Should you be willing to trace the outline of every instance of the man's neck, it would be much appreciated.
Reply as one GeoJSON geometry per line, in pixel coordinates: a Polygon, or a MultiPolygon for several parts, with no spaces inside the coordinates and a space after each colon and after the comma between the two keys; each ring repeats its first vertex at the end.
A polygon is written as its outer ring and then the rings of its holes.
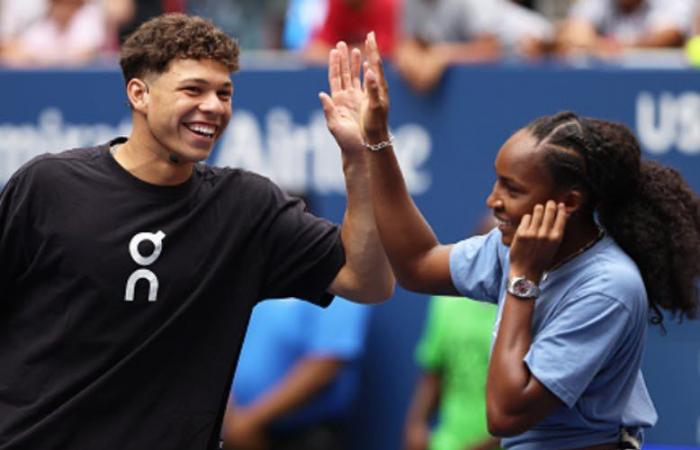
{"type": "Polygon", "coordinates": [[[126,142],[113,148],[113,155],[118,164],[134,176],[139,179],[150,184],[162,186],[172,186],[184,183],[191,177],[194,163],[188,161],[180,162],[173,162],[170,158],[170,154],[160,146],[143,140],[132,134],[126,142]]]}

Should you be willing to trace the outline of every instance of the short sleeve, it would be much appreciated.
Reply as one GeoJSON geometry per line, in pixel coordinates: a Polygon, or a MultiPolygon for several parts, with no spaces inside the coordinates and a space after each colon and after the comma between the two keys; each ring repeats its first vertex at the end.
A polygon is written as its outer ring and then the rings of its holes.
{"type": "Polygon", "coordinates": [[[490,1],[476,0],[469,1],[465,10],[466,17],[464,19],[467,24],[466,35],[471,36],[476,36],[486,34],[496,34],[499,22],[502,18],[503,14],[503,8],[508,7],[503,0],[494,0],[490,1]]]}
{"type": "Polygon", "coordinates": [[[461,294],[472,299],[496,303],[501,291],[502,280],[504,272],[503,261],[507,261],[507,250],[501,242],[501,234],[499,230],[495,229],[486,235],[471,237],[454,245],[450,253],[450,272],[454,286],[461,294]]]}
{"type": "Polygon", "coordinates": [[[593,294],[567,302],[541,331],[534,336],[532,344],[524,360],[533,375],[571,409],[610,356],[615,354],[630,326],[630,312],[623,304],[614,299],[601,294],[593,294]]]}
{"type": "Polygon", "coordinates": [[[437,371],[441,365],[442,355],[440,348],[440,322],[439,318],[440,312],[440,301],[435,297],[431,299],[428,308],[428,312],[423,332],[416,348],[415,358],[419,366],[426,370],[433,371],[437,371]]]}
{"type": "Polygon", "coordinates": [[[568,17],[570,19],[586,21],[592,23],[597,28],[601,27],[606,17],[609,17],[612,13],[611,9],[606,7],[606,3],[610,3],[606,0],[577,0],[572,6],[569,11],[568,17]]]}
{"type": "Polygon", "coordinates": [[[333,356],[348,361],[356,359],[361,356],[365,346],[365,338],[370,315],[370,306],[354,303],[342,298],[336,298],[330,306],[323,310],[316,308],[318,316],[315,321],[313,329],[308,330],[309,336],[306,352],[311,355],[322,356],[333,356]]]}
{"type": "Polygon", "coordinates": [[[692,21],[695,16],[695,5],[693,1],[689,0],[665,0],[662,2],[655,2],[647,21],[647,25],[650,31],[659,30],[669,28],[674,28],[685,34],[691,33],[692,27],[692,21]]]}
{"type": "Polygon", "coordinates": [[[325,292],[345,262],[345,257],[339,227],[324,219],[319,218],[307,212],[303,201],[288,196],[270,182],[272,199],[268,205],[261,205],[266,211],[267,218],[263,223],[262,236],[263,256],[265,260],[265,278],[261,296],[265,298],[275,298],[296,297],[315,302],[325,306],[333,299],[325,292]]]}
{"type": "Polygon", "coordinates": [[[29,214],[26,210],[28,201],[26,196],[19,187],[17,179],[13,177],[4,187],[0,196],[0,258],[3,268],[0,272],[0,292],[7,293],[13,283],[24,270],[28,263],[28,257],[25,245],[27,240],[21,234],[32,227],[26,218],[29,214]]]}

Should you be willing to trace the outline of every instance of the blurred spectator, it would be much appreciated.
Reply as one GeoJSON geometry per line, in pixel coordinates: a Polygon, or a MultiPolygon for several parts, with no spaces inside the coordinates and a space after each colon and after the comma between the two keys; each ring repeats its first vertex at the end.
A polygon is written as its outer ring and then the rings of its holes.
{"type": "Polygon", "coordinates": [[[15,38],[22,31],[38,20],[45,16],[48,6],[48,0],[24,0],[20,1],[14,0],[0,0],[0,41],[6,42],[15,38]]]}
{"type": "Polygon", "coordinates": [[[534,9],[542,14],[550,20],[555,21],[563,20],[566,16],[571,5],[576,0],[533,0],[534,9]]]}
{"type": "Polygon", "coordinates": [[[283,44],[284,48],[292,50],[300,50],[306,47],[310,41],[311,35],[323,22],[327,14],[328,7],[327,0],[290,0],[286,14],[283,33],[283,44]]]}
{"type": "Polygon", "coordinates": [[[564,54],[579,53],[588,53],[598,56],[607,56],[616,54],[627,48],[680,47],[691,30],[695,0],[580,0],[573,4],[568,17],[560,31],[557,44],[560,52],[564,54]]]}
{"type": "Polygon", "coordinates": [[[550,52],[554,42],[555,36],[554,25],[541,14],[525,7],[517,2],[507,2],[502,3],[500,18],[496,26],[496,33],[504,49],[505,55],[529,59],[536,59],[550,52]]]}
{"type": "Polygon", "coordinates": [[[394,48],[399,17],[400,0],[328,0],[328,11],[322,26],[314,33],[311,41],[304,51],[305,58],[310,61],[324,63],[328,60],[328,52],[339,41],[346,41],[350,47],[363,48],[365,38],[368,32],[373,31],[375,32],[380,51],[385,56],[390,55],[394,48]]]}
{"type": "Polygon", "coordinates": [[[13,66],[73,65],[86,63],[94,59],[105,46],[108,39],[105,27],[105,18],[101,3],[85,0],[48,0],[46,13],[7,41],[3,47],[2,58],[3,63],[13,66]]]}
{"type": "Polygon", "coordinates": [[[127,36],[137,29],[142,23],[161,14],[171,12],[185,12],[187,0],[106,0],[113,4],[112,9],[120,11],[122,14],[119,30],[119,39],[122,43],[127,36]]]}
{"type": "Polygon", "coordinates": [[[416,386],[407,417],[404,433],[404,450],[493,450],[498,448],[498,440],[489,435],[487,430],[485,397],[491,335],[496,313],[496,306],[463,298],[445,297],[433,297],[430,302],[427,322],[416,352],[418,362],[423,371],[416,386]],[[429,426],[438,411],[438,421],[432,432],[429,426]]]}
{"type": "Polygon", "coordinates": [[[337,298],[325,309],[294,299],[263,301],[254,308],[234,380],[231,401],[224,420],[223,435],[225,448],[240,450],[343,450],[348,439],[344,436],[344,420],[348,415],[358,382],[358,363],[364,347],[365,333],[370,311],[368,307],[337,298]]]}
{"type": "Polygon", "coordinates": [[[560,20],[565,17],[571,5],[575,0],[512,0],[517,4],[536,11],[548,18],[550,20],[560,20]]]}
{"type": "Polygon", "coordinates": [[[251,50],[282,49],[282,34],[288,0],[187,0],[187,8],[188,12],[210,19],[226,32],[236,38],[241,48],[251,50]]]}
{"type": "Polygon", "coordinates": [[[119,50],[121,42],[120,35],[124,27],[133,22],[136,12],[136,5],[134,0],[102,0],[102,5],[105,18],[105,25],[107,32],[107,39],[105,51],[112,53],[115,57],[119,50]]]}
{"type": "Polygon", "coordinates": [[[397,46],[394,57],[395,67],[413,89],[420,91],[428,91],[437,84],[447,66],[454,63],[493,61],[500,56],[500,45],[495,33],[495,27],[498,11],[494,2],[482,0],[405,0],[403,9],[402,36],[397,46]]]}
{"type": "Polygon", "coordinates": [[[395,64],[399,72],[415,90],[422,92],[432,89],[439,81],[446,68],[453,64],[480,63],[498,60],[509,49],[515,53],[524,51],[527,56],[537,56],[545,46],[538,43],[548,40],[551,33],[551,25],[540,15],[508,0],[406,0],[404,6],[402,37],[395,52],[395,64]]]}

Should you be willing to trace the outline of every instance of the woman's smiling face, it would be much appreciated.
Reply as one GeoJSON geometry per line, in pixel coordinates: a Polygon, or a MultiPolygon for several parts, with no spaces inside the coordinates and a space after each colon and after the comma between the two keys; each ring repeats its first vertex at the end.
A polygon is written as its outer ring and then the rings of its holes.
{"type": "Polygon", "coordinates": [[[526,214],[531,214],[536,204],[545,204],[549,199],[559,201],[563,198],[561,189],[557,189],[543,161],[544,152],[538,149],[536,140],[527,130],[521,129],[509,138],[499,151],[495,161],[496,181],[491,192],[486,201],[487,206],[493,210],[498,227],[502,234],[502,241],[505,245],[510,246],[521,219],[526,214]]]}

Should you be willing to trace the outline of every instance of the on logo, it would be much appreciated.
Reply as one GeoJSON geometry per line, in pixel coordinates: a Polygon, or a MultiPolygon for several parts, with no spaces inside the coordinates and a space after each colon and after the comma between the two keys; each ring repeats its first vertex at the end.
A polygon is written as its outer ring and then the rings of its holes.
{"type": "MultiPolygon", "coordinates": [[[[157,233],[142,232],[135,235],[131,240],[129,246],[129,251],[132,258],[136,263],[142,266],[149,266],[157,260],[162,251],[162,242],[166,234],[159,230],[157,233]],[[140,253],[139,246],[143,241],[150,241],[153,245],[153,252],[149,255],[145,256],[140,253]]],[[[126,283],[125,301],[133,301],[135,286],[138,281],[142,279],[146,280],[149,284],[148,302],[153,302],[157,300],[157,296],[159,284],[157,276],[150,269],[141,268],[133,272],[126,283]]]]}

